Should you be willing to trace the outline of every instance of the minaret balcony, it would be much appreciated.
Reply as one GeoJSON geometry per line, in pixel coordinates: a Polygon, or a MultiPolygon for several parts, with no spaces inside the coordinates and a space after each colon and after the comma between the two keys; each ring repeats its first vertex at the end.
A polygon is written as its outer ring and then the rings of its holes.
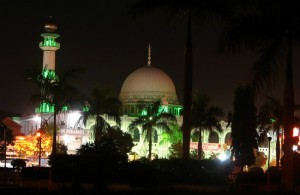
{"type": "Polygon", "coordinates": [[[60,43],[52,41],[53,42],[47,41],[43,41],[45,42],[40,42],[39,45],[39,47],[53,47],[60,48],[60,43]]]}

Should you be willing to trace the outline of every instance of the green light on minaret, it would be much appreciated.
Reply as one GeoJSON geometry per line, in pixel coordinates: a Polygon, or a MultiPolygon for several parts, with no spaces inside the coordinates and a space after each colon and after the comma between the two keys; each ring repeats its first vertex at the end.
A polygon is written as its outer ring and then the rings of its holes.
{"type": "Polygon", "coordinates": [[[42,73],[43,79],[51,79],[49,80],[55,79],[56,73],[55,75],[55,71],[47,68],[44,68],[42,73]]]}
{"type": "Polygon", "coordinates": [[[54,105],[48,104],[50,103],[42,102],[40,105],[39,112],[44,113],[53,113],[54,111],[54,105]]]}
{"type": "Polygon", "coordinates": [[[50,33],[44,33],[40,36],[44,37],[44,38],[43,42],[40,42],[39,46],[42,47],[53,47],[60,48],[60,43],[56,42],[56,40],[54,40],[60,36],[58,34],[50,33]]]}

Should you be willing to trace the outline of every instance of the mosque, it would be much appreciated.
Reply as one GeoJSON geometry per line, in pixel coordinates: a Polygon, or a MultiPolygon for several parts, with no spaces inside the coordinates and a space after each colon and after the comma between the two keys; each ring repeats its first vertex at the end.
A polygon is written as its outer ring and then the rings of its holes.
{"type": "MultiPolygon", "coordinates": [[[[129,125],[139,114],[138,104],[141,100],[145,102],[153,102],[161,99],[162,105],[167,112],[175,115],[179,126],[183,123],[181,114],[182,106],[178,100],[175,86],[171,78],[163,70],[152,64],[151,59],[151,47],[149,43],[147,54],[148,53],[147,63],[128,75],[123,84],[120,91],[119,98],[122,103],[121,116],[121,129],[131,134],[133,138],[135,145],[132,150],[139,157],[146,157],[148,153],[148,143],[145,135],[139,127],[131,131],[127,130],[129,125]]],[[[57,142],[67,145],[69,154],[75,154],[77,149],[84,143],[93,142],[92,135],[92,129],[96,122],[90,119],[86,124],[78,126],[77,122],[83,111],[63,111],[57,115],[57,124],[58,128],[57,137],[57,142]]],[[[210,133],[204,132],[202,137],[203,149],[205,154],[205,158],[209,158],[213,154],[223,156],[230,147],[231,127],[226,128],[227,122],[221,121],[223,132],[214,131],[210,133]]],[[[60,36],[56,33],[57,27],[54,23],[50,21],[44,26],[45,32],[41,34],[44,40],[40,42],[39,46],[43,51],[43,68],[47,67],[50,71],[49,75],[55,75],[55,52],[60,49],[60,43],[56,40],[60,36]]],[[[41,123],[41,118],[51,121],[53,120],[52,114],[53,111],[50,105],[41,104],[41,106],[36,110],[35,115],[14,119],[22,126],[21,131],[26,135],[35,133],[41,123]]],[[[167,142],[162,139],[162,130],[155,130],[153,134],[153,142],[152,151],[155,156],[159,158],[168,158],[170,153],[169,149],[172,143],[167,142]]],[[[197,148],[196,130],[192,130],[191,135],[191,150],[197,148]]],[[[116,125],[112,119],[105,115],[102,117],[112,126],[116,125]]],[[[275,148],[270,155],[275,157],[275,148]]]]}

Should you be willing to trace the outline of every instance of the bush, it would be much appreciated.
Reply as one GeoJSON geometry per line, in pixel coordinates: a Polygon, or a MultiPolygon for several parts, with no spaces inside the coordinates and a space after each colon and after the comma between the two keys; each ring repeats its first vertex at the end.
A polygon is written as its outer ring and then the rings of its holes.
{"type": "Polygon", "coordinates": [[[13,168],[17,169],[21,169],[25,167],[26,167],[26,161],[23,159],[15,159],[11,161],[11,166],[12,164],[13,168]]]}

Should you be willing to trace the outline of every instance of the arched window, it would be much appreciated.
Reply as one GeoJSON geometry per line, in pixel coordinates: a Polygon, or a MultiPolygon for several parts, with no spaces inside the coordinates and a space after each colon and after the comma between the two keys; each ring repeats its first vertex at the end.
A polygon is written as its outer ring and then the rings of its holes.
{"type": "Polygon", "coordinates": [[[153,143],[157,143],[158,141],[158,135],[156,130],[154,130],[153,133],[153,143]]]}
{"type": "Polygon", "coordinates": [[[133,141],[135,142],[139,142],[140,140],[140,134],[138,129],[136,128],[133,133],[133,141]]]}
{"type": "Polygon", "coordinates": [[[191,139],[192,137],[192,142],[198,142],[199,140],[199,131],[196,131],[192,134],[191,139]]]}
{"type": "Polygon", "coordinates": [[[219,143],[219,137],[217,133],[215,132],[211,132],[209,136],[209,140],[208,138],[209,143],[219,143]]]}

